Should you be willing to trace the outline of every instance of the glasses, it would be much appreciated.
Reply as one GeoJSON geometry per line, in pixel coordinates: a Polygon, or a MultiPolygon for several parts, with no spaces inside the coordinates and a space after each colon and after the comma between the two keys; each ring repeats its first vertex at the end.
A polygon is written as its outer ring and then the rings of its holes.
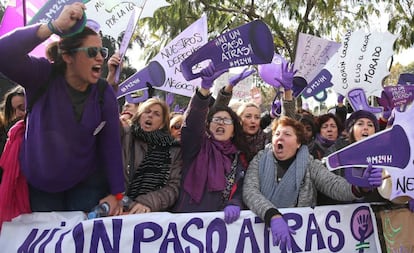
{"type": "Polygon", "coordinates": [[[104,47],[81,47],[79,48],[75,48],[70,50],[70,52],[86,51],[88,57],[91,58],[95,58],[99,52],[104,59],[106,59],[108,56],[108,48],[104,47]]]}
{"type": "Polygon", "coordinates": [[[177,130],[181,129],[181,126],[183,126],[179,123],[177,123],[172,126],[170,127],[173,129],[177,130]]]}
{"type": "Polygon", "coordinates": [[[233,123],[232,119],[226,118],[217,117],[213,117],[211,121],[212,122],[218,124],[232,125],[233,123]]]}

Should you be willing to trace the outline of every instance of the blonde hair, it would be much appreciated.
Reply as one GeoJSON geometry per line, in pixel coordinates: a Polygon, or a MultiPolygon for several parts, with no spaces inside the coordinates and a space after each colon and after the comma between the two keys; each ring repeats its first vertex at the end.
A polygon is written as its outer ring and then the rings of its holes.
{"type": "Polygon", "coordinates": [[[161,129],[165,131],[169,132],[170,120],[169,114],[170,114],[169,108],[165,101],[162,100],[158,98],[153,97],[148,99],[144,102],[139,105],[137,112],[133,117],[131,120],[134,123],[138,123],[141,116],[145,111],[148,108],[154,105],[159,105],[162,109],[163,126],[161,129]]]}
{"type": "Polygon", "coordinates": [[[255,103],[251,102],[247,102],[242,104],[238,107],[238,108],[236,112],[239,117],[243,114],[246,109],[246,108],[251,107],[257,108],[259,111],[260,113],[260,107],[255,103]]]}

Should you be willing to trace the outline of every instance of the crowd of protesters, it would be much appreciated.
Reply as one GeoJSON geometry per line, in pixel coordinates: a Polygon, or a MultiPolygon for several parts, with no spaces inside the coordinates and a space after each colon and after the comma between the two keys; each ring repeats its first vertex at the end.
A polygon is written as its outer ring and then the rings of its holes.
{"type": "MultiPolygon", "coordinates": [[[[201,71],[200,87],[196,89],[184,113],[172,113],[166,102],[159,98],[153,97],[139,104],[125,103],[121,112],[114,93],[112,80],[100,78],[108,53],[99,35],[87,26],[81,32],[69,37],[62,36],[61,40],[53,45],[59,49],[49,51],[48,58],[35,58],[28,55],[31,50],[54,33],[68,31],[83,16],[84,4],[75,3],[65,7],[57,19],[47,24],[38,24],[22,28],[0,38],[0,55],[12,59],[17,63],[0,62],[0,71],[19,85],[4,96],[0,116],[1,152],[9,155],[6,140],[10,139],[11,128],[18,127],[26,133],[20,144],[18,168],[3,167],[1,171],[19,169],[27,182],[27,197],[31,211],[66,211],[79,210],[87,212],[99,203],[107,202],[110,207],[109,215],[132,214],[163,211],[182,212],[223,211],[225,222],[232,223],[238,219],[242,209],[250,209],[260,217],[271,230],[274,242],[282,248],[290,250],[292,233],[278,208],[300,207],[361,201],[387,201],[379,196],[375,189],[382,184],[382,170],[371,165],[358,171],[360,178],[368,182],[367,188],[350,184],[346,179],[346,170],[335,173],[329,171],[321,160],[329,154],[380,131],[376,116],[367,111],[356,111],[347,116],[329,113],[317,116],[297,109],[292,92],[294,67],[284,67],[280,81],[282,85],[282,102],[268,105],[269,113],[263,117],[262,106],[251,101],[242,103],[236,107],[229,107],[233,87],[255,72],[247,69],[231,78],[215,99],[210,91],[215,81],[226,70],[216,70],[213,62],[201,71]],[[123,209],[121,202],[124,194],[134,201],[127,211],[123,209]],[[20,40],[27,43],[15,43],[20,40]]],[[[108,63],[111,76],[120,60],[116,59],[108,63]]],[[[343,112],[343,98],[339,98],[337,112],[343,112]]],[[[8,182],[5,175],[0,185],[4,187],[8,182]]]]}

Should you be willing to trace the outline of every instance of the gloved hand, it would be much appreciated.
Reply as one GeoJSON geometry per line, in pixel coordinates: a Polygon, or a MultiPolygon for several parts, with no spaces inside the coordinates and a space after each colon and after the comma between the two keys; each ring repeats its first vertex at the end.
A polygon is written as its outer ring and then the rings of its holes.
{"type": "Polygon", "coordinates": [[[281,78],[283,79],[280,79],[276,77],[275,80],[276,80],[281,83],[281,84],[285,90],[292,90],[293,84],[293,78],[297,71],[298,70],[294,70],[294,64],[289,64],[288,62],[284,62],[283,64],[282,62],[282,74],[281,78]]]}
{"type": "Polygon", "coordinates": [[[337,98],[337,102],[339,105],[339,103],[343,104],[344,96],[340,94],[339,94],[337,98]]]}
{"type": "Polygon", "coordinates": [[[224,209],[224,220],[227,224],[231,224],[232,223],[238,219],[240,215],[240,207],[237,205],[227,205],[224,209]]]}
{"type": "Polygon", "coordinates": [[[167,92],[165,101],[168,106],[171,106],[174,101],[174,93],[168,93],[167,92]]]}
{"type": "Polygon", "coordinates": [[[382,168],[374,168],[370,162],[368,166],[365,170],[363,174],[363,178],[368,180],[369,184],[373,187],[377,187],[381,186],[382,182],[382,168]]]}
{"type": "Polygon", "coordinates": [[[216,71],[215,67],[213,62],[210,62],[208,66],[205,68],[201,70],[201,79],[202,77],[201,87],[208,90],[212,87],[215,79],[216,79],[225,72],[226,72],[229,70],[227,69],[216,71]]]}
{"type": "Polygon", "coordinates": [[[254,69],[250,70],[247,69],[249,68],[244,68],[244,70],[240,73],[231,77],[229,80],[229,84],[234,87],[235,86],[241,81],[243,80],[255,72],[255,70],[254,69]]]}
{"type": "Polygon", "coordinates": [[[410,199],[408,203],[409,209],[411,212],[414,212],[414,199],[410,199]]]}
{"type": "Polygon", "coordinates": [[[277,218],[273,218],[270,223],[271,231],[273,239],[273,246],[278,246],[279,244],[280,249],[282,252],[287,250],[291,251],[292,247],[291,238],[292,234],[296,234],[296,232],[292,229],[291,229],[283,218],[284,217],[279,217],[277,218]]]}

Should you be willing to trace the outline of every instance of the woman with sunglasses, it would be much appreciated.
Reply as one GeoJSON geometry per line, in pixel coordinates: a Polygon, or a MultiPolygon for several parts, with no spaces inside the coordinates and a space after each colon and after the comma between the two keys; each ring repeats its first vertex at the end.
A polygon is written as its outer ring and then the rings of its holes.
{"type": "Polygon", "coordinates": [[[0,54],[4,60],[0,62],[0,71],[11,79],[24,87],[28,101],[36,100],[26,120],[26,133],[20,151],[20,161],[21,169],[28,182],[31,207],[32,211],[66,211],[75,210],[88,211],[100,202],[107,202],[110,206],[110,216],[121,212],[120,200],[124,191],[124,184],[118,112],[118,106],[114,93],[105,80],[100,81],[103,65],[109,51],[102,47],[101,37],[92,29],[86,26],[82,29],[76,29],[82,20],[85,7],[83,3],[78,2],[65,6],[58,17],[47,24],[38,24],[17,29],[0,38],[0,54]],[[29,52],[52,35],[53,33],[60,35],[62,39],[49,47],[48,58],[30,56],[29,52]],[[98,86],[103,87],[103,91],[98,91],[98,86]]]}
{"type": "Polygon", "coordinates": [[[247,163],[244,150],[247,146],[239,118],[231,108],[226,106],[209,108],[211,97],[210,89],[215,79],[225,71],[215,71],[214,64],[210,65],[201,71],[202,80],[201,86],[192,97],[187,110],[181,132],[181,141],[183,153],[183,172],[180,196],[174,209],[178,212],[211,212],[224,210],[224,219],[226,223],[231,223],[238,219],[240,210],[244,208],[241,195],[242,184],[247,163]]]}

